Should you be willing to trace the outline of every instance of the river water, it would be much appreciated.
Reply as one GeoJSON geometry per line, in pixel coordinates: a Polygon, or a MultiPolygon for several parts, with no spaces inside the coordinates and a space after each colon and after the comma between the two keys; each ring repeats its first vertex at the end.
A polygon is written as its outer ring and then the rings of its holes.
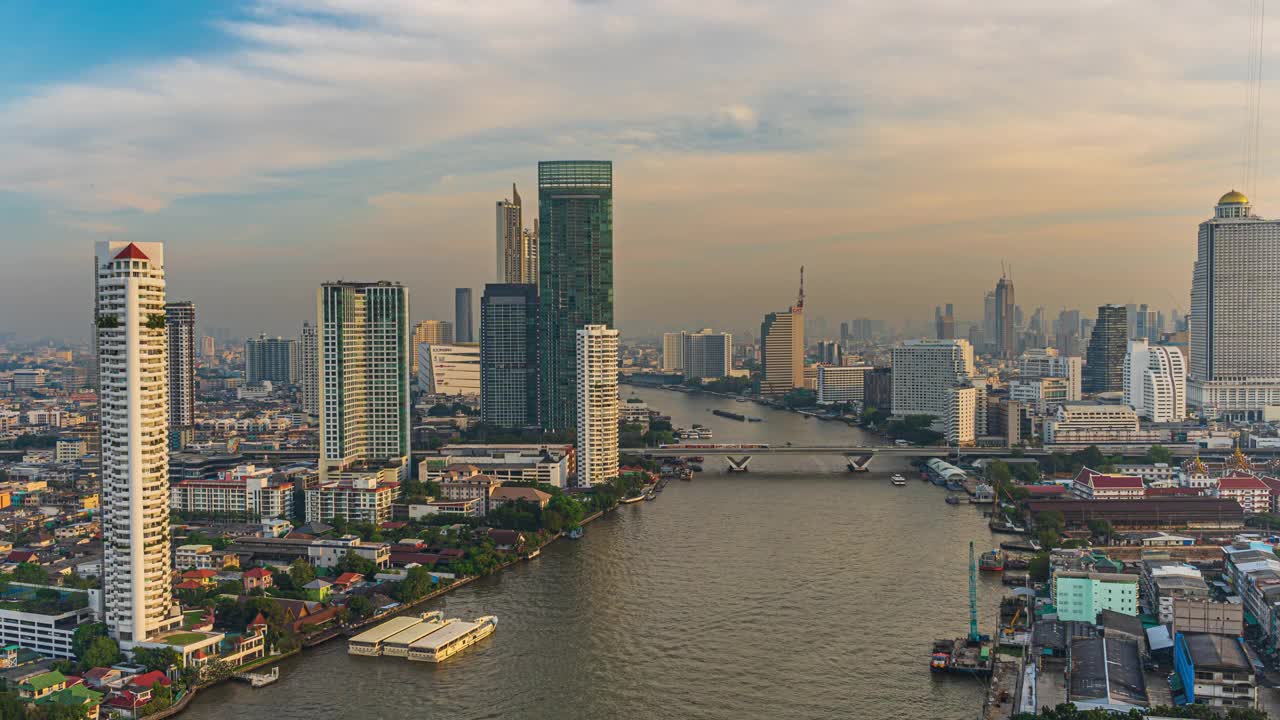
{"type": "MultiPolygon", "coordinates": [[[[914,478],[902,489],[887,482],[892,466],[872,464],[872,474],[847,474],[841,457],[755,457],[749,474],[726,474],[723,459],[711,457],[693,482],[671,482],[657,501],[630,505],[588,526],[583,540],[554,542],[539,558],[459,589],[426,608],[464,617],[495,613],[500,621],[496,634],[440,666],[394,658],[349,657],[343,641],[334,641],[282,663],[280,682],[260,690],[231,682],[202,693],[184,715],[187,720],[365,718],[738,719],[747,718],[973,718],[979,714],[983,688],[977,680],[932,676],[927,667],[930,641],[967,632],[967,542],[974,539],[980,552],[995,543],[976,507],[945,505],[943,490],[914,478]]],[[[743,441],[821,445],[872,442],[858,430],[746,403],[624,386],[624,396],[639,396],[684,427],[696,421],[715,429],[715,442],[743,441]],[[713,416],[706,409],[718,407],[766,418],[764,423],[742,423],[713,416]]],[[[980,618],[985,632],[992,632],[1001,589],[998,578],[979,579],[980,618]]]]}

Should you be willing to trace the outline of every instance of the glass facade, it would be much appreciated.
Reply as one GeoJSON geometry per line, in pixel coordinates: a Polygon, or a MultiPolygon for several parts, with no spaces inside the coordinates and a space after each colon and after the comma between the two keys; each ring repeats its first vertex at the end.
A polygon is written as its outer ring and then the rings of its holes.
{"type": "Polygon", "coordinates": [[[546,431],[572,430],[576,425],[576,331],[589,324],[613,326],[613,206],[612,163],[608,161],[552,161],[538,164],[539,200],[539,368],[540,424],[546,431]]]}
{"type": "Polygon", "coordinates": [[[538,425],[537,327],[538,307],[537,287],[531,284],[491,284],[486,286],[481,302],[481,337],[480,348],[481,418],[484,423],[501,427],[525,427],[538,425]]]}
{"type": "Polygon", "coordinates": [[[1121,392],[1124,387],[1124,359],[1127,352],[1128,325],[1126,307],[1121,305],[1106,305],[1098,307],[1098,316],[1093,328],[1086,355],[1083,383],[1084,391],[1092,393],[1121,392]]]}

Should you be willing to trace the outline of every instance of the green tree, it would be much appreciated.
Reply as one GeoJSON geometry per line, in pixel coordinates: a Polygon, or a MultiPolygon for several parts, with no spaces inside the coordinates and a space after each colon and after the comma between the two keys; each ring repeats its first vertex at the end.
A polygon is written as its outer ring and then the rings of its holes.
{"type": "Polygon", "coordinates": [[[1007,483],[1012,479],[1013,475],[1010,466],[1005,462],[1001,460],[993,460],[987,467],[986,473],[989,480],[999,483],[1007,483]]]}
{"type": "Polygon", "coordinates": [[[361,619],[371,616],[376,610],[372,602],[368,597],[361,595],[355,595],[348,600],[346,607],[354,618],[361,619]]]}
{"type": "Polygon", "coordinates": [[[32,563],[25,562],[17,564],[12,574],[15,582],[34,584],[45,584],[48,580],[46,571],[42,566],[32,563]]]}
{"type": "Polygon", "coordinates": [[[1095,469],[1100,469],[1108,461],[1099,448],[1095,445],[1091,445],[1083,450],[1073,454],[1074,457],[1085,466],[1095,469]]]}
{"type": "Polygon", "coordinates": [[[1168,464],[1172,463],[1172,454],[1169,449],[1161,445],[1151,445],[1145,456],[1145,461],[1150,464],[1155,464],[1159,463],[1168,464]]]}
{"type": "Polygon", "coordinates": [[[394,598],[404,603],[416,601],[433,589],[434,582],[428,570],[420,565],[409,569],[404,580],[399,583],[393,592],[394,598]]]}
{"type": "Polygon", "coordinates": [[[145,667],[150,671],[158,670],[166,673],[171,667],[180,666],[182,662],[182,657],[178,652],[169,647],[149,648],[137,647],[132,652],[134,662],[145,667]]]}
{"type": "Polygon", "coordinates": [[[378,573],[378,567],[376,563],[349,550],[341,560],[340,559],[334,569],[339,573],[352,572],[360,574],[367,578],[371,578],[378,573]]]}
{"type": "Polygon", "coordinates": [[[78,658],[82,657],[94,640],[100,637],[108,637],[108,627],[103,623],[89,623],[80,626],[75,629],[72,640],[72,652],[78,658]]]}
{"type": "Polygon", "coordinates": [[[108,667],[119,663],[123,658],[117,641],[110,637],[100,636],[92,640],[83,654],[79,656],[82,666],[86,670],[96,667],[108,667]]]}
{"type": "Polygon", "coordinates": [[[300,588],[315,579],[316,575],[315,570],[306,560],[299,558],[291,562],[288,573],[295,588],[300,588]]]}
{"type": "Polygon", "coordinates": [[[1109,545],[1113,530],[1112,524],[1107,519],[1093,519],[1088,521],[1088,525],[1092,538],[1098,542],[1105,542],[1109,545]]]}

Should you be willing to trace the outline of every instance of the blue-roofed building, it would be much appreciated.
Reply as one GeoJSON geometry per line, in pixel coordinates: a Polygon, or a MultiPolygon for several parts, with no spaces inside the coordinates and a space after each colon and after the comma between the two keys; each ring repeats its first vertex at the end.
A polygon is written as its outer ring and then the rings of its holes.
{"type": "Polygon", "coordinates": [[[1177,633],[1174,638],[1175,692],[1174,700],[1179,705],[1195,703],[1225,708],[1257,708],[1258,693],[1255,672],[1242,638],[1204,633],[1177,633]]]}

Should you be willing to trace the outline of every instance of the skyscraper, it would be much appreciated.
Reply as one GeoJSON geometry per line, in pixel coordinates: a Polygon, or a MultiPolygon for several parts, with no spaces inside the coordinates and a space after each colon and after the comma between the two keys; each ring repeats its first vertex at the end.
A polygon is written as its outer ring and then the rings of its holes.
{"type": "Polygon", "coordinates": [[[577,484],[581,486],[596,485],[616,478],[618,474],[618,444],[619,422],[618,387],[618,331],[602,325],[590,324],[576,332],[576,362],[577,484]]]}
{"type": "Polygon", "coordinates": [[[685,378],[721,378],[727,376],[732,368],[732,336],[727,333],[717,333],[708,328],[691,334],[683,334],[683,370],[685,378]]]}
{"type": "Polygon", "coordinates": [[[418,346],[424,343],[432,345],[449,345],[454,343],[453,328],[451,322],[439,320],[424,320],[414,326],[411,354],[411,373],[415,378],[418,373],[418,346]]]}
{"type": "Polygon", "coordinates": [[[937,339],[954,339],[955,331],[954,304],[948,303],[945,307],[945,312],[942,306],[935,307],[935,333],[937,339]]]}
{"type": "Polygon", "coordinates": [[[538,425],[537,364],[537,287],[531,284],[508,284],[487,284],[481,302],[480,382],[481,388],[481,420],[487,424],[503,427],[525,427],[538,425]]]}
{"type": "Polygon", "coordinates": [[[996,299],[996,295],[993,290],[984,295],[983,335],[984,345],[983,351],[995,353],[998,344],[998,337],[996,299]]]}
{"type": "Polygon", "coordinates": [[[277,386],[287,386],[296,381],[294,374],[298,366],[297,359],[297,340],[278,337],[270,339],[264,334],[255,339],[247,339],[245,349],[245,376],[247,384],[256,384],[267,380],[277,386]]]}
{"type": "Polygon", "coordinates": [[[797,303],[784,312],[768,313],[761,327],[761,370],[760,393],[766,395],[783,395],[795,389],[804,387],[804,295],[802,266],[800,288],[797,303]]]}
{"type": "Polygon", "coordinates": [[[498,201],[496,205],[497,261],[497,282],[508,284],[533,284],[536,288],[538,273],[538,254],[536,226],[533,232],[523,228],[521,199],[513,182],[511,199],[498,201]]]}
{"type": "Polygon", "coordinates": [[[822,364],[838,366],[843,365],[843,347],[837,342],[829,340],[820,340],[818,343],[818,351],[817,362],[822,364]]]}
{"type": "Polygon", "coordinates": [[[104,618],[112,635],[125,645],[147,640],[182,623],[171,593],[171,549],[169,539],[168,424],[168,385],[163,244],[101,241],[96,244],[95,344],[98,350],[100,392],[104,618]]]}
{"type": "Polygon", "coordinates": [[[923,415],[944,418],[948,410],[948,392],[950,388],[970,385],[976,375],[973,347],[965,340],[911,340],[894,347],[892,354],[892,412],[894,416],[923,415]]]}
{"type": "Polygon", "coordinates": [[[1129,340],[1124,361],[1124,402],[1134,408],[1138,415],[1156,422],[1178,422],[1186,418],[1186,366],[1182,353],[1176,348],[1150,345],[1146,339],[1129,340]]]}
{"type": "Polygon", "coordinates": [[[455,288],[455,342],[460,343],[475,343],[473,320],[473,300],[471,288],[455,288]]]}
{"type": "Polygon", "coordinates": [[[303,411],[309,415],[318,416],[320,411],[319,358],[319,339],[314,325],[304,322],[299,340],[298,351],[299,360],[297,381],[301,387],[301,398],[303,411]]]}
{"type": "Polygon", "coordinates": [[[1189,327],[1190,363],[1189,402],[1209,416],[1223,415],[1241,419],[1262,419],[1265,409],[1280,406],[1280,220],[1266,220],[1253,214],[1248,198],[1234,190],[1220,197],[1213,218],[1199,224],[1197,255],[1193,273],[1189,327]]]}
{"type": "Polygon", "coordinates": [[[995,308],[996,354],[998,358],[1012,359],[1017,353],[1015,307],[1013,282],[1003,273],[995,289],[995,308]]]}
{"type": "Polygon", "coordinates": [[[410,455],[409,372],[409,306],[407,289],[397,283],[332,282],[320,286],[317,313],[321,337],[321,481],[334,474],[373,472],[391,466],[402,472],[410,455]]]}
{"type": "Polygon", "coordinates": [[[1084,372],[1083,391],[1091,393],[1121,392],[1123,388],[1123,365],[1127,347],[1128,327],[1127,311],[1125,305],[1111,305],[1099,306],[1087,351],[1084,372]]]}
{"type": "Polygon", "coordinates": [[[195,362],[195,307],[192,301],[166,302],[165,309],[169,371],[169,408],[170,448],[181,450],[191,440],[195,422],[194,397],[195,362]]]}
{"type": "Polygon", "coordinates": [[[545,430],[567,430],[576,427],[576,331],[588,325],[613,326],[613,208],[612,163],[608,161],[556,161],[539,163],[539,359],[540,422],[545,430]]]}

